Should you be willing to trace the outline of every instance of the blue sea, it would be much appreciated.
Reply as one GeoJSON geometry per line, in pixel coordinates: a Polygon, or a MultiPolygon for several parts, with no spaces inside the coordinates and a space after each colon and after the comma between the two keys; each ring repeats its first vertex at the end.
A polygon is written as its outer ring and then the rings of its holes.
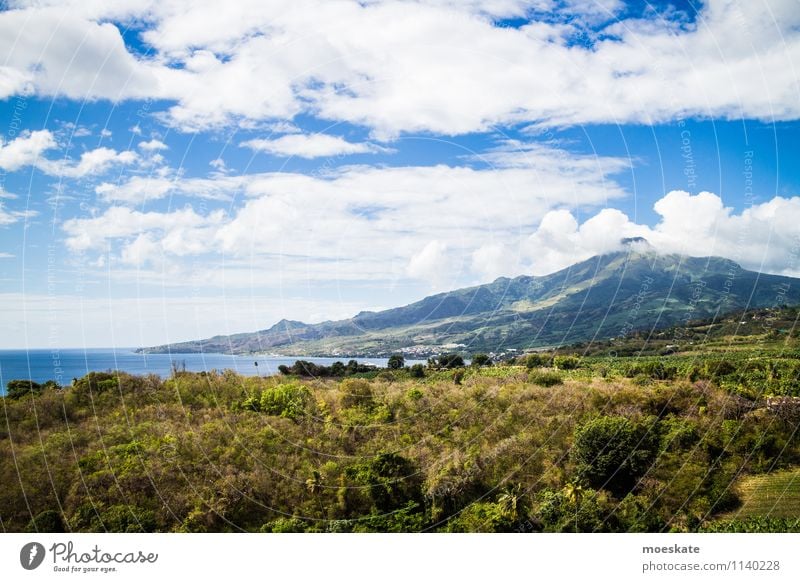
{"type": "MultiPolygon", "coordinates": [[[[91,371],[119,370],[133,374],[156,374],[163,377],[169,376],[174,362],[181,368],[194,372],[216,370],[232,369],[243,375],[272,375],[278,373],[278,365],[292,365],[299,357],[251,356],[238,356],[223,354],[183,354],[179,353],[165,354],[140,354],[131,349],[70,349],[0,350],[0,394],[4,393],[7,382],[13,379],[28,379],[41,383],[52,379],[62,385],[69,385],[73,378],[79,378],[91,371]]],[[[303,359],[319,364],[329,365],[337,360],[346,362],[348,358],[317,358],[303,357],[303,359]]],[[[377,358],[355,358],[362,363],[369,363],[384,367],[388,359],[377,358]]],[[[408,365],[416,362],[407,360],[408,365]]]]}

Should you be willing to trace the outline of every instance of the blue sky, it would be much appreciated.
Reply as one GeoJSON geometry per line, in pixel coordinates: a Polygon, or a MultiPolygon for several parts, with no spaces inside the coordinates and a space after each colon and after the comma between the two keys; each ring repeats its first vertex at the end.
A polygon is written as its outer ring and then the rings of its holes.
{"type": "Polygon", "coordinates": [[[677,3],[551,0],[305,2],[238,2],[222,13],[210,6],[168,0],[159,2],[8,3],[0,21],[0,197],[0,294],[3,300],[1,347],[139,346],[266,328],[284,317],[313,322],[404,304],[432,293],[521,274],[546,274],[600,253],[616,250],[624,236],[645,236],[659,251],[730,257],[749,269],[799,276],[800,102],[800,15],[792,1],[677,3]]]}

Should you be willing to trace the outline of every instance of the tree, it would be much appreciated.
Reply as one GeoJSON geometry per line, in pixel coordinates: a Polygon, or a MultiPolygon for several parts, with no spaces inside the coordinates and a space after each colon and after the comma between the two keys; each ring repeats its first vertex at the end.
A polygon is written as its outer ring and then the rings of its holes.
{"type": "Polygon", "coordinates": [[[579,476],[586,479],[592,487],[605,489],[621,496],[631,491],[639,478],[648,468],[657,454],[657,442],[655,433],[647,426],[623,417],[603,416],[590,421],[577,429],[575,435],[575,442],[572,453],[576,462],[579,476]]]}
{"type": "Polygon", "coordinates": [[[437,357],[431,358],[429,360],[429,366],[436,368],[441,368],[450,369],[465,366],[464,360],[460,355],[452,353],[447,354],[443,354],[437,357]]]}
{"type": "Polygon", "coordinates": [[[387,366],[390,369],[394,369],[394,370],[403,368],[405,365],[405,360],[402,354],[394,354],[388,359],[387,366]]]}
{"type": "Polygon", "coordinates": [[[492,365],[492,361],[490,357],[486,354],[476,354],[472,357],[471,364],[472,366],[479,367],[489,366],[492,365]]]}
{"type": "Polygon", "coordinates": [[[7,391],[6,393],[9,398],[17,399],[28,394],[36,394],[41,393],[43,387],[39,384],[31,380],[10,380],[7,384],[7,391]]]}
{"type": "Polygon", "coordinates": [[[425,378],[425,373],[424,366],[418,363],[411,366],[410,371],[411,376],[415,378],[425,378]]]}

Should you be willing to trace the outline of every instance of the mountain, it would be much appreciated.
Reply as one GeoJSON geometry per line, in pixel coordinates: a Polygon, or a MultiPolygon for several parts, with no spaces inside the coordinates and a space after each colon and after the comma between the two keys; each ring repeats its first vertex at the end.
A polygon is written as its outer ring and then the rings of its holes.
{"type": "Polygon", "coordinates": [[[501,277],[491,283],[430,296],[409,305],[378,312],[362,312],[350,319],[313,324],[284,320],[265,330],[142,349],[150,353],[180,352],[279,353],[290,355],[378,356],[398,351],[422,355],[452,349],[473,352],[555,346],[622,336],[634,331],[663,328],[738,310],[800,303],[800,279],[746,271],[733,261],[715,257],[696,258],[654,252],[645,241],[629,240],[626,250],[597,256],[546,276],[501,277]]]}

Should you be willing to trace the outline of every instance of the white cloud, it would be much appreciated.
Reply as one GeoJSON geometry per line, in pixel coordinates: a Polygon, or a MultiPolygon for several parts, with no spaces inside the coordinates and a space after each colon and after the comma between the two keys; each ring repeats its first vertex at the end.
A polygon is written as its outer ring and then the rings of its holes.
{"type": "Polygon", "coordinates": [[[692,26],[656,15],[648,19],[621,19],[603,31],[602,39],[589,48],[572,42],[571,35],[583,31],[586,23],[606,20],[620,11],[619,1],[556,3],[563,16],[559,22],[533,22],[520,28],[494,26],[493,18],[526,16],[531,8],[551,9],[552,2],[369,1],[234,2],[221,11],[215,2],[164,1],[135,3],[57,2],[53,7],[5,11],[0,16],[0,52],[9,55],[8,70],[0,76],[0,90],[15,91],[31,86],[40,94],[87,98],[154,98],[171,104],[163,115],[166,122],[186,130],[286,121],[301,113],[366,125],[381,139],[404,132],[467,133],[518,122],[546,125],[594,123],[653,123],[688,116],[783,120],[800,118],[796,64],[800,59],[800,14],[794,0],[740,3],[729,0],[706,1],[692,26]],[[153,51],[147,58],[128,53],[113,20],[146,23],[142,37],[153,51]]]}
{"type": "MultiPolygon", "coordinates": [[[[606,207],[580,223],[569,210],[496,196],[492,204],[503,209],[487,219],[480,206],[456,216],[447,215],[464,206],[466,200],[457,196],[445,202],[436,197],[403,200],[403,186],[384,199],[385,207],[368,212],[342,209],[319,201],[353,191],[352,204],[375,183],[369,176],[350,176],[331,183],[296,176],[298,190],[262,178],[260,185],[249,184],[253,197],[237,212],[229,216],[218,210],[204,217],[189,208],[166,213],[134,211],[116,206],[95,217],[66,222],[67,246],[74,251],[110,251],[112,260],[146,270],[154,283],[168,271],[172,284],[179,284],[188,257],[203,257],[212,285],[215,265],[226,264],[226,284],[234,286],[275,285],[277,281],[395,280],[407,278],[425,280],[435,288],[450,288],[503,276],[550,273],[590,257],[620,249],[622,237],[645,237],[658,251],[700,256],[716,255],[732,259],[748,269],[800,276],[800,238],[795,227],[800,219],[800,198],[777,197],[736,214],[711,192],[692,195],[679,191],[669,192],[654,205],[661,218],[654,227],[636,223],[620,210],[606,207]],[[306,193],[315,191],[323,196],[313,203],[306,193]],[[284,197],[281,192],[303,193],[284,197]]],[[[400,180],[396,174],[382,177],[387,183],[400,180]]]]}
{"type": "Polygon", "coordinates": [[[42,153],[58,146],[51,132],[47,130],[39,130],[25,133],[9,142],[4,142],[0,137],[0,168],[7,171],[12,172],[26,166],[33,165],[42,159],[42,153]]]}
{"type": "Polygon", "coordinates": [[[178,195],[194,198],[218,200],[229,200],[246,186],[254,178],[250,176],[228,176],[221,175],[210,178],[184,178],[166,175],[157,172],[151,176],[134,176],[123,182],[118,184],[103,182],[94,189],[102,201],[139,205],[145,202],[178,195]]]}
{"type": "Polygon", "coordinates": [[[201,216],[189,208],[166,213],[152,212],[142,212],[123,207],[111,207],[101,215],[89,218],[76,218],[65,221],[62,227],[68,236],[66,243],[70,250],[78,252],[94,249],[104,251],[110,242],[117,239],[138,239],[142,234],[157,231],[167,238],[172,231],[183,229],[196,237],[203,236],[205,228],[210,225],[217,224],[222,220],[222,212],[214,212],[206,216],[201,216]]]}
{"type": "Polygon", "coordinates": [[[120,184],[104,183],[95,188],[101,200],[137,206],[149,200],[178,195],[224,199],[238,193],[245,196],[245,203],[210,223],[172,219],[171,213],[150,212],[143,227],[137,226],[143,217],[117,205],[97,216],[67,222],[67,245],[77,250],[110,248],[114,256],[138,265],[146,257],[170,260],[189,255],[227,256],[228,260],[285,261],[278,266],[286,277],[329,276],[349,278],[405,277],[409,259],[435,239],[457,257],[476,247],[476,233],[505,241],[532,228],[553,207],[597,206],[625,196],[625,192],[609,177],[629,166],[625,159],[572,157],[558,150],[531,149],[516,145],[523,150],[528,164],[513,159],[512,153],[506,151],[502,166],[477,168],[440,165],[399,167],[348,166],[314,176],[284,172],[262,173],[240,176],[215,175],[204,179],[175,176],[134,177],[120,184]],[[154,253],[151,241],[160,241],[162,255],[154,253]],[[151,235],[126,251],[143,232],[151,235]],[[101,239],[91,233],[103,233],[101,239]]]}
{"type": "Polygon", "coordinates": [[[453,272],[452,258],[448,256],[448,248],[445,242],[437,240],[431,240],[417,253],[412,256],[408,263],[407,272],[410,277],[429,281],[435,287],[439,287],[446,283],[453,272]]]}
{"type": "Polygon", "coordinates": [[[116,165],[130,165],[138,160],[138,156],[135,152],[129,151],[118,152],[109,148],[102,147],[82,153],[77,163],[71,163],[65,160],[53,161],[40,160],[39,167],[48,174],[69,178],[80,178],[88,176],[101,174],[116,165]]]}
{"type": "Polygon", "coordinates": [[[169,149],[167,145],[161,141],[157,139],[153,139],[145,142],[140,142],[138,145],[139,148],[147,152],[151,152],[160,150],[164,150],[169,149]]]}
{"type": "Polygon", "coordinates": [[[273,139],[254,139],[243,142],[239,145],[253,150],[286,157],[295,156],[310,159],[310,158],[339,156],[362,153],[374,153],[387,150],[370,143],[351,143],[340,137],[321,134],[306,135],[300,134],[292,134],[273,139]]]}
{"type": "Polygon", "coordinates": [[[3,203],[0,201],[0,227],[8,226],[26,218],[29,218],[37,215],[36,211],[30,210],[17,211],[15,210],[6,209],[3,203]]]}
{"type": "Polygon", "coordinates": [[[159,93],[156,67],[128,52],[118,28],[114,24],[93,22],[80,14],[84,11],[68,6],[51,8],[29,8],[22,10],[6,10],[0,13],[0,52],[3,56],[6,69],[12,69],[15,73],[0,75],[0,91],[8,85],[33,89],[40,95],[63,96],[78,100],[102,98],[114,101],[123,98],[143,98],[159,93]]]}
{"type": "Polygon", "coordinates": [[[770,201],[750,206],[737,215],[716,194],[704,192],[694,195],[681,191],[671,191],[655,203],[654,208],[661,218],[653,227],[632,222],[624,213],[614,209],[605,209],[581,224],[567,210],[550,211],[521,247],[522,271],[537,274],[545,274],[597,255],[619,249],[621,238],[642,236],[659,251],[694,256],[719,256],[731,259],[747,269],[800,277],[800,238],[796,226],[800,220],[800,197],[787,198],[775,197],[770,201]]]}
{"type": "Polygon", "coordinates": [[[58,147],[57,143],[52,133],[48,130],[39,130],[31,132],[27,132],[5,144],[0,137],[0,169],[12,172],[27,166],[34,166],[49,175],[70,178],[80,178],[90,175],[102,174],[114,165],[128,165],[138,161],[137,153],[130,151],[118,152],[110,148],[102,147],[83,152],[77,163],[67,159],[49,159],[44,157],[44,153],[58,147]]]}

